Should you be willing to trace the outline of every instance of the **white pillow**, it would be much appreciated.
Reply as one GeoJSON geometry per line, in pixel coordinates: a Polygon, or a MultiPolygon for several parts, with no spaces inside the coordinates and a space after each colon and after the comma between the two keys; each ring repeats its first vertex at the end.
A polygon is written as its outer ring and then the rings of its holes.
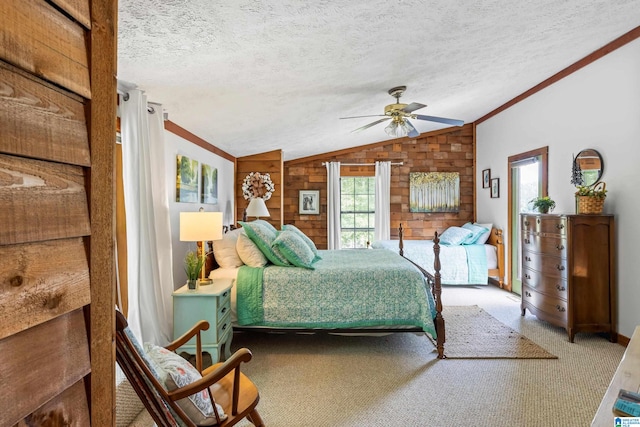
{"type": "MultiPolygon", "coordinates": [[[[147,355],[155,364],[161,381],[163,386],[169,391],[186,386],[202,378],[201,374],[186,360],[175,353],[163,348],[150,343],[145,343],[145,351],[147,355]]],[[[207,390],[203,390],[184,399],[177,400],[177,403],[194,423],[200,426],[209,426],[216,425],[217,421],[209,397],[207,390]]],[[[216,409],[221,420],[225,420],[227,416],[224,412],[222,407],[216,403],[216,409]]]]}
{"type": "Polygon", "coordinates": [[[488,231],[480,235],[476,241],[475,240],[475,244],[485,244],[488,240],[491,234],[491,231],[493,227],[493,223],[476,223],[472,224],[474,225],[486,228],[488,231]]]}
{"type": "Polygon", "coordinates": [[[245,233],[241,233],[238,237],[236,245],[236,250],[243,263],[251,267],[264,267],[268,261],[262,252],[252,240],[245,233]]]}
{"type": "Polygon", "coordinates": [[[221,268],[233,268],[242,266],[243,262],[236,250],[236,244],[239,236],[242,232],[242,229],[237,229],[229,232],[224,235],[222,240],[213,241],[213,248],[215,260],[219,264],[221,268]]]}

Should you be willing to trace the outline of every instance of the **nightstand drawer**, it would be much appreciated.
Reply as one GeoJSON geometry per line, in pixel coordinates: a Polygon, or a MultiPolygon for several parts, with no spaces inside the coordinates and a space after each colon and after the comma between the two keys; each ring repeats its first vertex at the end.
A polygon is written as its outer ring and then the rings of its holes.
{"type": "Polygon", "coordinates": [[[218,341],[222,341],[226,333],[232,329],[231,323],[230,310],[229,311],[226,316],[223,317],[219,323],[217,329],[217,335],[218,341]]]}
{"type": "Polygon", "coordinates": [[[220,305],[217,314],[217,319],[219,319],[219,323],[223,317],[229,313],[230,313],[230,300],[227,296],[226,300],[219,301],[220,305]]]}

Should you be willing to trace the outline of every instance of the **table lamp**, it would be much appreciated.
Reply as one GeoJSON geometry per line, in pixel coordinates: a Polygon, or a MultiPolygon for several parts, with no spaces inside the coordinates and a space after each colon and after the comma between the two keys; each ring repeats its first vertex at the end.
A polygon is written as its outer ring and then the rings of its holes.
{"type": "Polygon", "coordinates": [[[202,259],[201,277],[199,281],[200,285],[206,285],[212,283],[211,279],[205,277],[205,256],[206,258],[205,242],[212,240],[220,240],[223,236],[223,212],[205,212],[202,207],[198,212],[180,212],[180,241],[185,241],[198,242],[198,254],[202,259]]]}
{"type": "Polygon", "coordinates": [[[249,218],[249,216],[255,217],[258,219],[261,217],[269,217],[270,215],[265,203],[264,199],[257,197],[251,199],[249,204],[246,210],[246,214],[249,218]]]}

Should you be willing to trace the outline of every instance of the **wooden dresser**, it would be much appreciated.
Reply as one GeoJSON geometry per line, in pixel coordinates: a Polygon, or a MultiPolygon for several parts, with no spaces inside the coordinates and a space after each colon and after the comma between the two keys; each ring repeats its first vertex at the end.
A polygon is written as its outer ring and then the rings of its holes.
{"type": "Polygon", "coordinates": [[[616,326],[616,300],[614,226],[614,215],[566,215],[544,214],[521,214],[522,246],[522,316],[527,309],[539,318],[566,329],[572,343],[577,332],[607,332],[612,343],[617,341],[616,326]]]}

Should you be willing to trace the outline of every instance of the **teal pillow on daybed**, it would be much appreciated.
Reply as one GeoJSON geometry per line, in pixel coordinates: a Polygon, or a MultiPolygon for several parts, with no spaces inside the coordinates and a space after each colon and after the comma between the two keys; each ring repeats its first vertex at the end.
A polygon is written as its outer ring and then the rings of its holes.
{"type": "Polygon", "coordinates": [[[290,230],[281,231],[271,245],[276,252],[280,252],[291,264],[298,267],[302,267],[310,269],[314,269],[312,264],[316,259],[315,255],[311,249],[301,236],[295,232],[290,230]]]}
{"type": "Polygon", "coordinates": [[[272,249],[272,244],[278,233],[271,230],[262,224],[258,223],[254,222],[239,222],[245,231],[250,240],[254,242],[256,245],[269,261],[278,266],[285,266],[290,265],[289,263],[283,255],[278,253],[272,249]]]}
{"type": "Polygon", "coordinates": [[[474,234],[471,231],[461,227],[451,226],[442,233],[440,237],[440,243],[446,245],[460,245],[464,243],[468,239],[474,234]]]}
{"type": "Polygon", "coordinates": [[[472,232],[472,235],[462,243],[466,245],[473,244],[480,244],[479,240],[483,235],[489,231],[487,228],[468,222],[461,227],[472,232]]]}

